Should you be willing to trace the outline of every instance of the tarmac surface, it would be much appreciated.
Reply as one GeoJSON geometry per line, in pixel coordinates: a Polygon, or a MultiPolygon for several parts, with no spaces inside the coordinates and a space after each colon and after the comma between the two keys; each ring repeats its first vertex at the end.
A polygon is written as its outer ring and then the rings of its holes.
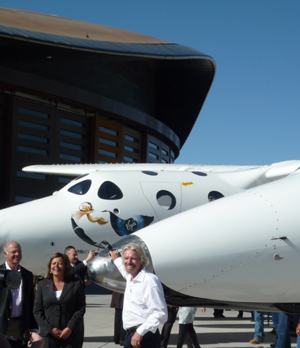
{"type": "MultiPolygon", "coordinates": [[[[275,335],[270,333],[273,327],[271,317],[268,325],[267,316],[265,316],[265,341],[261,344],[252,344],[248,342],[254,337],[254,322],[251,321],[251,313],[245,311],[242,319],[237,318],[238,311],[224,311],[225,319],[215,319],[213,316],[213,309],[207,309],[206,313],[202,313],[198,308],[194,322],[194,326],[201,348],[235,348],[256,347],[263,348],[270,347],[270,343],[275,342],[275,335]]],[[[98,348],[102,347],[109,348],[121,347],[113,342],[114,318],[114,309],[110,308],[111,295],[87,295],[86,298],[87,305],[85,317],[85,331],[84,348],[98,348]]],[[[172,330],[168,347],[171,348],[176,348],[177,339],[179,330],[178,320],[176,321],[172,330]]],[[[296,348],[296,337],[291,337],[292,344],[292,348],[296,348]]]]}

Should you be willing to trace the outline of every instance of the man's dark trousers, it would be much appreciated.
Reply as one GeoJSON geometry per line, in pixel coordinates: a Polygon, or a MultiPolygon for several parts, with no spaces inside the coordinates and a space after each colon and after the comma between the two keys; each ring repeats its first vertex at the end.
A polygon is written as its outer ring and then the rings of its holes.
{"type": "MultiPolygon", "coordinates": [[[[151,332],[150,331],[145,334],[142,339],[140,346],[142,348],[159,348],[161,347],[160,343],[160,334],[158,328],[157,330],[154,334],[151,332]]],[[[125,339],[124,348],[133,348],[133,346],[131,344],[131,340],[134,333],[129,333],[131,334],[126,334],[125,339]]]]}

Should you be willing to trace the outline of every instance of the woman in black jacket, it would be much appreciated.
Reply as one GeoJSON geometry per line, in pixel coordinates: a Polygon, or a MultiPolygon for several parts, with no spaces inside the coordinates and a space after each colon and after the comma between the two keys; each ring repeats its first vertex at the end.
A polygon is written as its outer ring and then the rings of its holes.
{"type": "Polygon", "coordinates": [[[73,277],[68,277],[70,267],[70,263],[68,257],[60,253],[55,253],[50,259],[48,266],[48,271],[47,278],[39,282],[35,298],[34,308],[33,312],[40,329],[40,335],[45,338],[45,348],[81,348],[83,343],[83,318],[85,311],[85,296],[83,286],[80,280],[73,277]]]}

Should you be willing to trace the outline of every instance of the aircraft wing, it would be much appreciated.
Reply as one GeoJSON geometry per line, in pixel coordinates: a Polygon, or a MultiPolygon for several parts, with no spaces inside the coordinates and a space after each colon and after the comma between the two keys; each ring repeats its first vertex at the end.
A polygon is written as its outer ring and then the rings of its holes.
{"type": "Polygon", "coordinates": [[[150,163],[132,163],[110,164],[67,164],[45,165],[35,165],[24,167],[22,170],[26,172],[39,173],[50,175],[63,175],[76,177],[85,174],[96,171],[118,171],[123,170],[134,171],[192,171],[215,172],[223,173],[230,172],[241,172],[253,169],[264,168],[266,169],[265,174],[266,178],[270,181],[278,180],[292,173],[300,167],[300,160],[292,160],[272,164],[269,166],[260,166],[256,165],[250,166],[226,165],[176,164],[150,163]]]}
{"type": "Polygon", "coordinates": [[[216,172],[223,172],[242,171],[263,167],[261,166],[246,166],[224,165],[206,165],[184,164],[174,164],[152,163],[115,163],[113,164],[64,164],[42,165],[35,165],[24,167],[22,170],[26,172],[37,173],[49,175],[63,175],[76,176],[85,174],[96,171],[134,171],[141,171],[145,170],[156,171],[193,171],[216,172]]]}
{"type": "Polygon", "coordinates": [[[296,171],[300,166],[300,161],[298,160],[293,160],[289,161],[286,161],[273,164],[270,169],[266,172],[266,177],[272,181],[280,179],[287,176],[292,173],[296,171]]]}
{"type": "Polygon", "coordinates": [[[73,176],[75,177],[99,170],[101,170],[100,164],[58,164],[56,165],[35,165],[29,166],[22,168],[22,171],[26,172],[35,173],[39,173],[49,175],[60,175],[73,176]]]}

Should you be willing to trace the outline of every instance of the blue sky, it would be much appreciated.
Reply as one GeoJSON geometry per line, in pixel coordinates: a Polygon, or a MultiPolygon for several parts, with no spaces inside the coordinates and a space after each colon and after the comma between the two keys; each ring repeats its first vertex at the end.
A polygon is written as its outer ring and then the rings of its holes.
{"type": "Polygon", "coordinates": [[[217,68],[215,79],[198,119],[176,163],[214,164],[261,165],[294,159],[300,159],[299,149],[300,135],[300,19],[300,0],[281,1],[275,0],[142,0],[58,0],[14,0],[6,1],[0,0],[0,6],[21,9],[65,17],[132,31],[192,47],[212,56],[216,62],[217,68]]]}

